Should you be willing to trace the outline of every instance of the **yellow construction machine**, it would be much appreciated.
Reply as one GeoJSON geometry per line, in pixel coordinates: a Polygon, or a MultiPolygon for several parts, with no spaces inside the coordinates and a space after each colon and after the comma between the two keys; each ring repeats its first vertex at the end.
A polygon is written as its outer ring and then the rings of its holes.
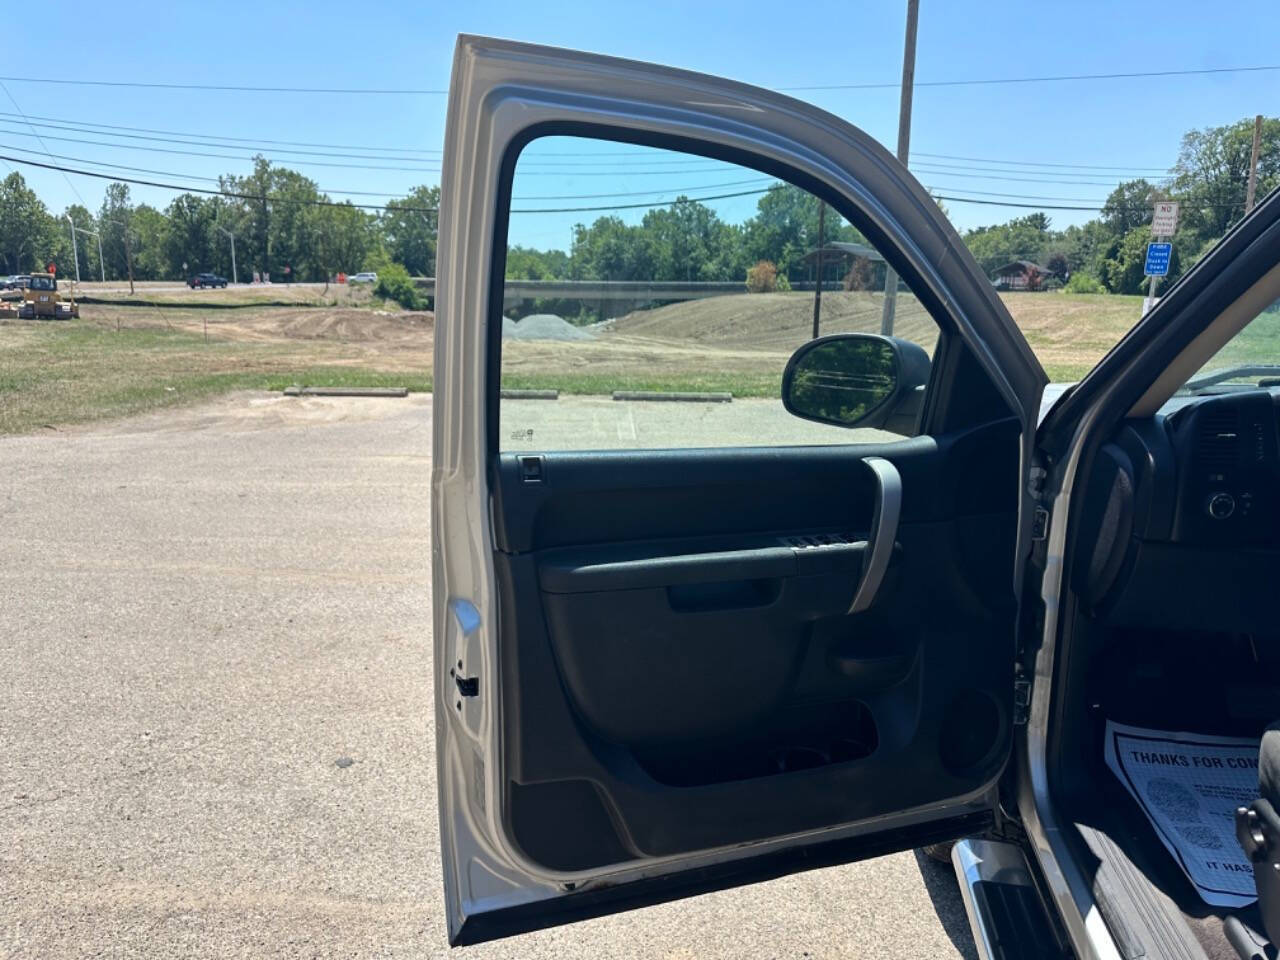
{"type": "Polygon", "coordinates": [[[63,319],[78,318],[79,314],[73,291],[69,300],[63,300],[58,291],[58,282],[53,274],[33,274],[24,292],[24,297],[19,309],[19,319],[63,319]]]}

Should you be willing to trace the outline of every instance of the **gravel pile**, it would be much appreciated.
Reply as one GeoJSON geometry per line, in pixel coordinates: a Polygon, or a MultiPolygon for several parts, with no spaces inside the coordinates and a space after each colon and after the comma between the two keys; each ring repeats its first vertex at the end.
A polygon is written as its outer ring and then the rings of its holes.
{"type": "Polygon", "coordinates": [[[582,328],[575,326],[557,315],[549,314],[536,314],[514,321],[503,318],[503,339],[526,340],[579,341],[595,339],[593,334],[582,328]]]}

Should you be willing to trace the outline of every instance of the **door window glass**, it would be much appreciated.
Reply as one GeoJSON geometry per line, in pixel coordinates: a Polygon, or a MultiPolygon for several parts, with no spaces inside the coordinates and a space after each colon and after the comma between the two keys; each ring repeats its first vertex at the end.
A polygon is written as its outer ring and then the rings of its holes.
{"type": "MultiPolygon", "coordinates": [[[[802,189],[743,166],[665,150],[575,137],[546,137],[530,143],[518,158],[512,189],[506,256],[501,348],[500,449],[510,451],[837,444],[898,439],[913,432],[924,386],[901,391],[898,415],[853,428],[807,421],[786,411],[780,397],[784,370],[793,352],[816,336],[857,332],[879,334],[884,330],[932,356],[939,331],[931,317],[861,233],[820,199],[802,189]]],[[[861,370],[830,370],[829,383],[857,382],[861,370]]],[[[856,356],[859,351],[831,351],[828,356],[856,356]]]]}

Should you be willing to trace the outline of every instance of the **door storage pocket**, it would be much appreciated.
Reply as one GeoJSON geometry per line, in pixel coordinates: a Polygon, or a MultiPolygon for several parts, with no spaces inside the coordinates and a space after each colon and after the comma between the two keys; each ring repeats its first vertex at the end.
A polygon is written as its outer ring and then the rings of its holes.
{"type": "Polygon", "coordinates": [[[873,754],[878,740],[871,713],[857,700],[821,704],[794,705],[782,710],[753,735],[740,738],[642,748],[633,752],[638,763],[655,780],[667,786],[688,787],[762,777],[794,774],[863,759],[873,754]]]}

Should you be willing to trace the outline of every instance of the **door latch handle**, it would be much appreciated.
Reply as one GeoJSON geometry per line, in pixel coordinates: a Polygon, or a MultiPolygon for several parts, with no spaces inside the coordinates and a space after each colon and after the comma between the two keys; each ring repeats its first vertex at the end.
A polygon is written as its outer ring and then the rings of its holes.
{"type": "Polygon", "coordinates": [[[900,473],[890,461],[879,457],[868,457],[861,462],[873,472],[876,485],[875,503],[865,558],[860,581],[848,613],[862,612],[872,605],[893,555],[901,509],[902,495],[902,483],[900,473]]]}

